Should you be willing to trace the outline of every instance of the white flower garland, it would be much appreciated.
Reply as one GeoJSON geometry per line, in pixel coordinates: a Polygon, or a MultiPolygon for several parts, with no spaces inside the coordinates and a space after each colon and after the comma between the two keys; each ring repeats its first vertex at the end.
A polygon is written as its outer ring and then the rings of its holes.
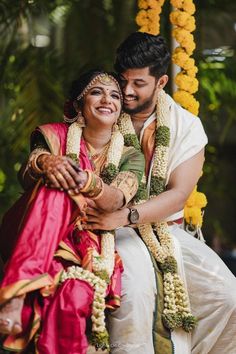
{"type": "MultiPolygon", "coordinates": [[[[142,224],[138,225],[139,232],[143,240],[154,257],[159,264],[163,272],[164,290],[164,303],[163,320],[166,326],[172,330],[177,327],[181,327],[188,332],[194,328],[196,320],[191,314],[188,297],[183,282],[177,272],[177,264],[174,255],[174,250],[173,241],[166,222],[160,222],[152,224],[142,224]],[[157,238],[156,233],[160,239],[157,238]]],[[[169,126],[169,107],[166,94],[163,89],[159,94],[156,110],[156,115],[157,119],[156,126],[156,138],[152,171],[151,174],[151,197],[154,197],[164,190],[167,172],[169,148],[170,131],[169,126]]],[[[136,146],[138,142],[134,140],[135,131],[129,114],[123,114],[119,120],[119,124],[120,130],[123,134],[125,140],[129,140],[130,145],[136,146]]],[[[137,204],[143,203],[146,200],[139,200],[137,204]]]]}
{"type": "Polygon", "coordinates": [[[77,279],[85,281],[89,283],[94,290],[94,298],[92,308],[92,315],[91,317],[93,325],[92,326],[92,330],[95,332],[104,332],[105,326],[105,317],[104,313],[105,307],[105,299],[107,284],[105,281],[88,270],[82,268],[78,266],[72,266],[67,268],[67,270],[62,272],[61,279],[61,283],[69,279],[77,279]]]}
{"type": "MultiPolygon", "coordinates": [[[[94,288],[94,296],[92,312],[92,330],[94,334],[93,344],[109,348],[108,339],[108,335],[105,324],[105,317],[104,313],[105,307],[105,297],[106,289],[114,270],[115,258],[115,249],[114,234],[111,232],[102,232],[101,239],[101,255],[94,248],[93,253],[93,258],[92,263],[93,273],[78,266],[69,267],[63,274],[61,278],[62,282],[68,279],[78,279],[87,281],[94,288]]],[[[124,139],[117,126],[113,130],[110,143],[108,150],[106,162],[104,168],[105,169],[111,164],[118,169],[119,163],[122,155],[124,144],[124,139]]],[[[83,124],[76,120],[68,129],[66,149],[66,154],[77,160],[80,153],[80,148],[83,124]]]]}

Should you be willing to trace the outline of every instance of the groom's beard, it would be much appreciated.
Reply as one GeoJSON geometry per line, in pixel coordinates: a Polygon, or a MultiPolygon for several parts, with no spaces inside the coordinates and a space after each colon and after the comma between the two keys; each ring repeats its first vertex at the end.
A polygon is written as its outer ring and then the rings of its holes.
{"type": "Polygon", "coordinates": [[[154,89],[150,97],[149,97],[142,103],[138,104],[139,98],[140,97],[136,96],[129,95],[126,97],[132,97],[136,98],[137,102],[137,106],[133,108],[126,107],[124,103],[123,107],[123,111],[126,113],[130,114],[130,115],[139,113],[147,109],[153,105],[153,101],[155,93],[156,88],[154,88],[154,89]]]}

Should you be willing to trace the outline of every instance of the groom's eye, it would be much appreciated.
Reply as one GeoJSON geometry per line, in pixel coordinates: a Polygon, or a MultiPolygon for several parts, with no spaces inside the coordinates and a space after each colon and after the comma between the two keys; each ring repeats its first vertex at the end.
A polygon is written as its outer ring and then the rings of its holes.
{"type": "Polygon", "coordinates": [[[146,82],[140,81],[136,81],[135,84],[136,87],[143,87],[147,85],[146,82]]]}

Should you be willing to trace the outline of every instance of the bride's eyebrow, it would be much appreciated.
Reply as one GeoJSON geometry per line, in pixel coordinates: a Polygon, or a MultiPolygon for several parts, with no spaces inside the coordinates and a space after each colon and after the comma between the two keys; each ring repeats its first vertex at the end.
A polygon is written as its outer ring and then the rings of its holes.
{"type": "MultiPolygon", "coordinates": [[[[106,88],[99,86],[94,86],[92,87],[91,87],[90,91],[94,89],[98,89],[104,91],[105,91],[106,88]]],[[[119,91],[115,89],[113,89],[109,92],[114,93],[116,93],[120,95],[119,91]]]]}

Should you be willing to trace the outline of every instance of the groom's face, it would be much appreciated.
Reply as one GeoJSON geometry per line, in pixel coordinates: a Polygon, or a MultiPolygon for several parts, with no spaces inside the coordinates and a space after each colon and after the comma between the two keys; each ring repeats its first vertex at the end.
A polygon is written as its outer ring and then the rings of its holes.
{"type": "Polygon", "coordinates": [[[144,68],[134,69],[129,69],[121,74],[120,73],[121,85],[124,97],[124,101],[123,110],[127,113],[131,114],[135,114],[141,112],[149,111],[152,106],[155,106],[159,89],[158,84],[159,80],[157,80],[154,76],[150,75],[149,70],[149,66],[144,68]]]}

